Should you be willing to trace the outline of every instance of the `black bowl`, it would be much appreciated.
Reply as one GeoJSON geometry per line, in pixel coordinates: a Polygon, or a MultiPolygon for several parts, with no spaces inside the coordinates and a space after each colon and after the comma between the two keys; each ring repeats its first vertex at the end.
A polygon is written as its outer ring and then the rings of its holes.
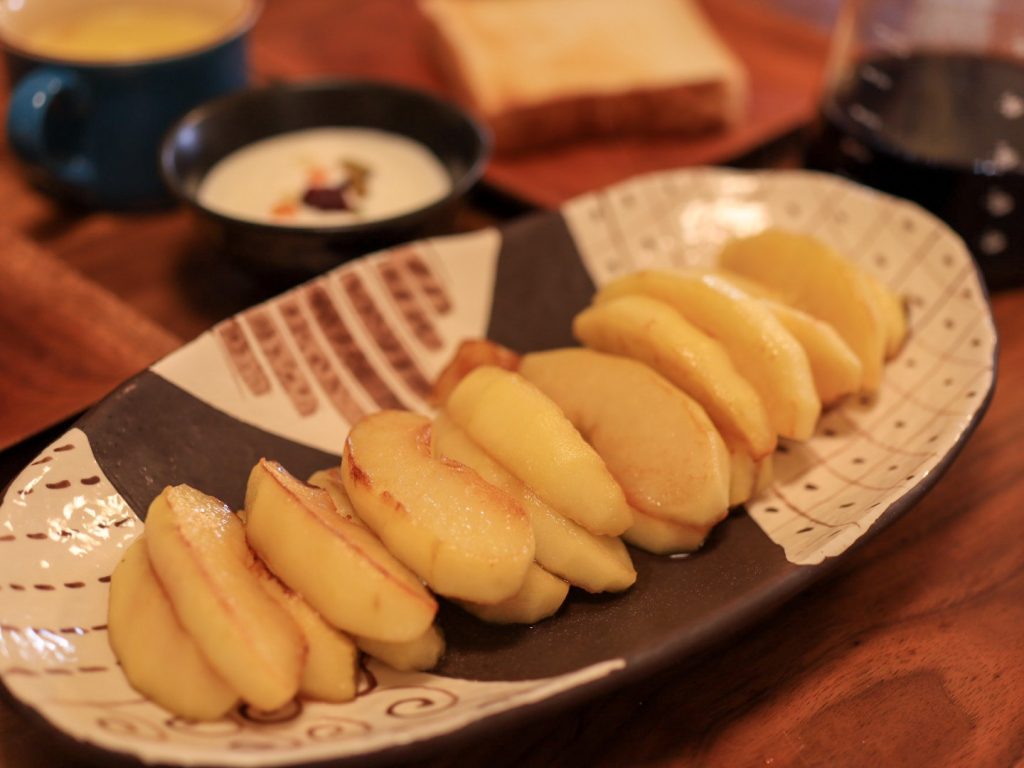
{"type": "Polygon", "coordinates": [[[299,278],[328,270],[345,260],[406,241],[451,231],[457,202],[480,179],[490,153],[490,135],[462,109],[422,91],[389,83],[366,81],[324,81],[299,84],[282,84],[239,92],[207,103],[189,112],[173,126],[162,144],[160,159],[162,174],[171,191],[199,213],[215,242],[227,256],[260,272],[299,278]],[[233,151],[258,140],[290,131],[331,126],[373,128],[407,136],[430,148],[450,174],[452,185],[448,195],[425,207],[395,217],[342,226],[290,227],[249,221],[214,212],[199,203],[196,196],[203,177],[220,160],[233,151]]]}

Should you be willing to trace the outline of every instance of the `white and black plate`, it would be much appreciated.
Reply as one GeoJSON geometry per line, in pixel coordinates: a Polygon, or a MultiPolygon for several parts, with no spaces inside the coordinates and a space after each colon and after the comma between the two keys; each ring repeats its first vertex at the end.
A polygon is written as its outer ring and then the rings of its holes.
{"type": "Polygon", "coordinates": [[[578,701],[705,649],[820,578],[849,548],[908,509],[936,482],[981,418],[993,390],[997,341],[987,297],[967,249],[945,225],[915,206],[822,174],[694,169],[642,176],[499,229],[419,242],[358,260],[219,325],[119,388],[34,460],[10,485],[0,508],[0,678],[13,698],[79,743],[153,762],[181,765],[289,765],[331,760],[410,757],[417,751],[578,701]],[[709,263],[725,240],[773,226],[817,234],[908,298],[911,334],[873,400],[851,399],[825,414],[812,441],[781,446],[772,490],[718,527],[705,548],[684,560],[633,552],[639,579],[628,593],[611,597],[573,593],[558,615],[531,628],[487,626],[446,606],[440,614],[450,649],[433,674],[399,674],[370,662],[357,700],[344,705],[298,703],[274,714],[241,710],[217,723],[185,723],[144,700],[128,686],[109,648],[105,630],[109,575],[129,542],[142,531],[148,502],[167,484],[189,483],[238,507],[250,468],[261,455],[279,460],[299,477],[336,462],[350,421],[381,407],[427,411],[427,386],[462,339],[486,336],[522,352],[571,344],[570,318],[587,304],[595,286],[632,269],[709,263]]]}

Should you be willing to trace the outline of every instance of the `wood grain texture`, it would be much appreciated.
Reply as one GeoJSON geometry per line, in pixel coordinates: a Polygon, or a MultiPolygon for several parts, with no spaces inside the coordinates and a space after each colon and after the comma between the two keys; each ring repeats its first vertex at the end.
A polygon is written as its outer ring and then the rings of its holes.
{"type": "Polygon", "coordinates": [[[10,229],[0,229],[0,251],[3,255],[3,277],[0,281],[0,326],[3,330],[2,356],[0,360],[0,401],[3,405],[3,417],[0,421],[0,449],[79,411],[152,362],[176,348],[181,342],[174,336],[132,310],[108,293],[10,229]]]}

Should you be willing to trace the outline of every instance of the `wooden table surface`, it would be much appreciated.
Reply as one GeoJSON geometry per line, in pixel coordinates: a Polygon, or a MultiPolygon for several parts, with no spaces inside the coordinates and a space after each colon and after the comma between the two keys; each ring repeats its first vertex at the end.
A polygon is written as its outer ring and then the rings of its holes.
{"type": "MultiPolygon", "coordinates": [[[[723,646],[687,664],[553,717],[417,763],[424,766],[621,765],[810,766],[1024,766],[1024,476],[1020,460],[1024,421],[1024,290],[996,294],[992,302],[1002,344],[997,392],[986,419],[952,467],[925,500],[879,536],[846,558],[835,575],[723,646]]],[[[134,372],[217,321],[268,295],[275,289],[227,266],[195,235],[188,217],[178,209],[131,216],[66,209],[25,187],[5,149],[0,154],[0,255],[0,483],[7,481],[46,436],[18,441],[79,411],[134,372]]],[[[49,732],[22,719],[8,702],[0,700],[0,766],[79,765],[78,758],[62,753],[49,732]]],[[[463,210],[459,227],[465,230],[510,214],[514,208],[476,198],[463,210]]],[[[273,32],[259,29],[256,65],[273,69],[273,32]]]]}

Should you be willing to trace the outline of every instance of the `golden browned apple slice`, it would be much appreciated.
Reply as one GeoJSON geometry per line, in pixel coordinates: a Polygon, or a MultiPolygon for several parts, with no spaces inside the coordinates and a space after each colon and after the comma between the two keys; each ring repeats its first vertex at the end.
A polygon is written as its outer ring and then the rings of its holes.
{"type": "Polygon", "coordinates": [[[775,293],[764,286],[736,273],[725,270],[715,270],[708,273],[759,300],[792,335],[803,348],[808,358],[816,390],[823,406],[830,405],[847,395],[859,391],[863,375],[863,367],[859,358],[833,327],[803,311],[785,303],[775,293]]]}
{"type": "Polygon", "coordinates": [[[212,667],[246,702],[260,709],[273,710],[292,700],[298,690],[306,652],[305,640],[292,618],[264,591],[253,571],[254,556],[247,543],[242,523],[225,504],[186,485],[168,487],[151,503],[145,523],[147,550],[155,573],[172,603],[176,615],[212,667]]]}
{"type": "Polygon", "coordinates": [[[778,435],[797,440],[808,440],[813,434],[821,409],[807,356],[800,344],[761,302],[720,277],[706,272],[672,272],[647,270],[626,275],[603,287],[594,298],[597,304],[623,296],[642,295],[665,302],[701,331],[722,344],[739,374],[752,384],[764,404],[772,427],[778,435]]]}
{"type": "Polygon", "coordinates": [[[733,507],[741,505],[754,498],[762,492],[771,484],[773,477],[773,455],[768,455],[757,461],[753,460],[743,448],[734,448],[730,453],[730,463],[731,467],[730,478],[729,507],[733,507]]]}
{"type": "Polygon", "coordinates": [[[751,498],[755,498],[769,488],[774,481],[774,456],[772,455],[761,460],[757,467],[754,489],[751,498]]]}
{"type": "Polygon", "coordinates": [[[246,492],[247,523],[245,531],[250,543],[274,574],[300,595],[332,625],[352,634],[399,642],[420,636],[433,623],[438,604],[415,575],[393,555],[371,530],[338,512],[328,492],[301,482],[277,463],[263,458],[251,471],[246,492]]]}
{"type": "Polygon", "coordinates": [[[345,442],[341,471],[347,493],[361,520],[380,537],[389,550],[440,595],[483,603],[498,603],[518,593],[534,556],[534,538],[528,517],[519,504],[507,494],[484,481],[476,472],[455,461],[435,459],[431,453],[431,423],[422,415],[401,411],[380,411],[354,425],[345,442]]]}
{"type": "Polygon", "coordinates": [[[538,389],[516,373],[490,366],[475,369],[458,384],[446,403],[446,411],[455,423],[477,444],[554,509],[598,535],[619,535],[632,523],[632,513],[621,490],[601,459],[554,403],[538,389]]]}
{"type": "Polygon", "coordinates": [[[538,565],[532,564],[521,589],[516,595],[500,603],[488,605],[475,604],[467,601],[457,601],[462,608],[478,618],[491,623],[508,624],[534,624],[555,614],[564,602],[568,593],[569,586],[567,582],[549,573],[538,565]]]}
{"type": "Polygon", "coordinates": [[[366,638],[356,638],[357,645],[363,652],[399,671],[426,671],[435,667],[445,652],[445,639],[440,629],[435,623],[422,635],[409,641],[399,642],[389,642],[366,638]]]}
{"type": "Polygon", "coordinates": [[[862,389],[869,392],[876,391],[881,380],[886,340],[883,312],[864,272],[819,239],[810,236],[775,230],[769,230],[755,236],[737,239],[727,244],[718,257],[722,267],[766,286],[783,301],[832,325],[860,359],[863,368],[862,389]]]}
{"type": "Polygon", "coordinates": [[[452,359],[439,375],[435,382],[430,397],[430,403],[437,407],[442,406],[460,381],[473,370],[484,365],[490,365],[514,371],[518,368],[519,358],[517,353],[492,341],[481,339],[464,340],[457,349],[452,359]]]}
{"type": "Polygon", "coordinates": [[[267,593],[283,608],[287,611],[304,635],[308,649],[300,682],[299,693],[311,699],[334,702],[349,701],[355,697],[358,672],[358,650],[353,639],[328,624],[304,599],[281,583],[266,567],[263,563],[257,560],[254,565],[254,572],[267,593]]]}
{"type": "Polygon", "coordinates": [[[308,478],[307,484],[321,489],[327,492],[337,511],[345,520],[356,524],[363,525],[349,500],[342,481],[339,466],[322,469],[315,472],[308,478]]]}
{"type": "Polygon", "coordinates": [[[722,345],[699,330],[664,303],[645,296],[633,295],[610,300],[586,309],[575,318],[573,328],[576,337],[589,348],[630,358],[648,365],[702,406],[723,437],[734,436],[745,444],[752,455],[759,458],[775,449],[776,437],[764,405],[752,385],[739,374],[722,345]]]}
{"type": "Polygon", "coordinates": [[[168,598],[151,567],[144,538],[140,537],[131,544],[111,576],[108,610],[108,640],[131,687],[177,716],[191,720],[213,720],[225,715],[238,701],[238,694],[208,663],[193,640],[180,623],[168,598]]]}
{"type": "Polygon", "coordinates": [[[817,392],[823,404],[829,405],[848,395],[858,391],[863,377],[863,367],[858,357],[832,326],[802,311],[783,303],[765,300],[765,305],[790,332],[804,348],[810,364],[817,392]]]}
{"type": "Polygon", "coordinates": [[[877,306],[880,308],[885,332],[885,359],[890,359],[898,353],[907,335],[907,322],[905,305],[902,298],[871,274],[865,273],[866,278],[871,289],[875,296],[877,306]]]}
{"type": "Polygon", "coordinates": [[[617,537],[595,535],[552,509],[502,466],[489,456],[458,427],[444,411],[434,421],[432,442],[435,455],[453,459],[473,469],[486,481],[508,493],[520,503],[529,516],[534,533],[536,562],[553,574],[589,592],[621,591],[635,583],[636,573],[626,547],[617,537]]]}
{"type": "Polygon", "coordinates": [[[700,548],[711,530],[712,526],[700,527],[662,518],[641,512],[637,512],[634,524],[623,536],[630,544],[654,554],[673,554],[693,551],[700,548]]]}
{"type": "Polygon", "coordinates": [[[692,399],[647,366],[630,359],[583,349],[562,349],[525,355],[519,372],[555,402],[604,461],[634,510],[706,529],[726,516],[728,507],[729,459],[724,442],[704,410],[692,399]]]}

